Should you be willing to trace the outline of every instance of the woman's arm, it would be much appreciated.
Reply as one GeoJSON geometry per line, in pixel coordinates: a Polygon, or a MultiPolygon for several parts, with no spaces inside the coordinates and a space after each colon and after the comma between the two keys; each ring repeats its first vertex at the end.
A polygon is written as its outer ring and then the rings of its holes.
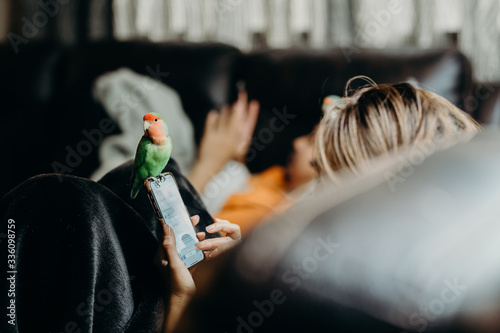
{"type": "MultiPolygon", "coordinates": [[[[155,257],[155,263],[160,270],[167,287],[165,296],[168,308],[165,318],[163,333],[167,333],[174,332],[183,313],[196,291],[196,287],[191,274],[194,269],[188,270],[178,255],[176,248],[175,236],[173,230],[165,224],[163,224],[163,240],[159,247],[155,257]]],[[[204,250],[206,259],[212,258],[226,251],[231,248],[239,242],[241,238],[241,234],[239,226],[223,220],[216,219],[214,224],[212,224],[205,229],[210,233],[225,232],[227,236],[218,238],[205,240],[206,232],[199,232],[197,236],[200,242],[196,244],[199,249],[204,250]]],[[[190,218],[195,227],[201,219],[196,215],[190,218]]]]}
{"type": "Polygon", "coordinates": [[[167,300],[168,311],[166,314],[163,332],[166,333],[174,332],[179,320],[187,305],[195,293],[196,288],[191,274],[179,257],[176,248],[175,236],[173,230],[162,222],[164,236],[161,244],[158,249],[155,259],[156,265],[160,268],[162,275],[167,287],[165,297],[167,300]]]}

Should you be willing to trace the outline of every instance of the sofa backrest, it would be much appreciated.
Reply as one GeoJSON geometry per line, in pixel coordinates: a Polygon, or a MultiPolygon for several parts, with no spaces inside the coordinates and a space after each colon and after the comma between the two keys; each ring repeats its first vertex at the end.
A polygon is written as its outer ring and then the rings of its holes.
{"type": "MultiPolygon", "coordinates": [[[[76,149],[77,145],[87,139],[82,133],[99,127],[99,122],[107,116],[103,108],[92,97],[92,84],[99,75],[126,66],[138,73],[155,77],[178,92],[184,108],[194,125],[197,142],[201,138],[205,117],[209,110],[234,101],[237,95],[237,82],[244,81],[250,97],[260,100],[261,110],[247,162],[252,172],[257,172],[276,164],[285,164],[294,138],[310,132],[321,117],[321,102],[324,97],[331,94],[343,95],[345,82],[355,75],[366,75],[379,83],[415,80],[424,88],[432,90],[461,106],[469,93],[471,84],[470,62],[456,50],[392,50],[374,51],[351,48],[319,51],[303,50],[284,50],[258,51],[244,54],[233,47],[221,44],[159,43],[138,42],[102,42],[67,48],[43,44],[29,44],[16,55],[9,44],[0,45],[0,90],[4,97],[1,115],[4,138],[0,144],[0,152],[12,159],[22,160],[21,166],[8,165],[0,180],[0,194],[35,174],[58,171],[53,168],[53,162],[65,163],[69,148],[76,149]],[[28,155],[9,144],[8,136],[16,137],[18,128],[28,128],[28,136],[19,138],[19,146],[35,147],[28,155]],[[29,126],[25,125],[25,119],[30,119],[29,126]]],[[[87,177],[98,167],[98,148],[96,145],[89,154],[69,168],[70,174],[87,177]]],[[[121,131],[117,128],[108,135],[121,131]]]]}
{"type": "MultiPolygon", "coordinates": [[[[9,44],[0,45],[0,85],[4,100],[1,116],[3,133],[16,137],[15,130],[21,128],[29,135],[19,138],[17,147],[11,146],[9,140],[2,140],[0,147],[1,152],[13,159],[22,160],[17,166],[9,165],[0,177],[0,195],[4,193],[25,179],[37,174],[64,170],[73,175],[88,177],[98,166],[98,146],[93,145],[90,153],[80,159],[74,159],[73,163],[67,163],[68,150],[76,150],[80,143],[87,140],[82,132],[99,128],[100,121],[107,117],[105,110],[93,99],[92,86],[96,78],[105,73],[123,67],[128,67],[140,74],[152,76],[175,89],[180,95],[185,110],[194,124],[198,141],[201,137],[206,113],[212,108],[219,108],[229,100],[236,98],[235,69],[241,53],[233,47],[219,44],[156,43],[142,42],[113,42],[109,43],[96,43],[64,49],[53,45],[31,43],[16,55],[9,44]],[[18,149],[18,147],[30,147],[29,155],[18,149]],[[25,119],[33,120],[26,125],[25,119]],[[55,171],[53,165],[59,163],[55,171]]],[[[108,135],[120,133],[116,127],[112,132],[103,134],[108,135]]]]}
{"type": "Polygon", "coordinates": [[[236,48],[220,44],[166,43],[130,42],[115,42],[113,43],[99,43],[82,46],[69,50],[66,70],[65,85],[69,91],[90,89],[93,83],[98,76],[121,67],[128,67],[139,74],[151,76],[176,90],[180,95],[185,110],[195,124],[195,128],[203,128],[204,118],[199,115],[204,114],[213,108],[219,108],[229,100],[235,98],[236,90],[234,79],[236,64],[241,54],[236,48]]]}

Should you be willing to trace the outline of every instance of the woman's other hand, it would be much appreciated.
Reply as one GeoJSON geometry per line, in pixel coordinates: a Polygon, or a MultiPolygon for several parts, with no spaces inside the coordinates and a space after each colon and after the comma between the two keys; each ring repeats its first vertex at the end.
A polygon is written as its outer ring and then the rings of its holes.
{"type": "Polygon", "coordinates": [[[254,100],[248,103],[246,92],[239,92],[238,99],[232,106],[224,106],[220,112],[213,110],[209,112],[206,119],[204,133],[200,145],[198,158],[190,174],[189,179],[198,192],[202,193],[206,184],[210,181],[211,177],[218,173],[224,166],[228,162],[233,159],[240,162],[244,162],[251,142],[251,138],[256,124],[259,111],[259,103],[254,100]]]}
{"type": "Polygon", "coordinates": [[[200,242],[195,245],[200,250],[204,251],[206,260],[208,259],[216,257],[238,244],[241,240],[241,231],[239,225],[231,223],[228,221],[215,218],[215,222],[205,228],[208,233],[214,233],[218,232],[225,233],[224,237],[205,239],[206,233],[200,231],[197,235],[200,242]]]}

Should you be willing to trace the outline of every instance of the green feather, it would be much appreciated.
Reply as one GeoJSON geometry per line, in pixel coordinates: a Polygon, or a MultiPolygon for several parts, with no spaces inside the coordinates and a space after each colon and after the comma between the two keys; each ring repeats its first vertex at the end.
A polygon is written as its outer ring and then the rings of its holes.
{"type": "Polygon", "coordinates": [[[170,158],[172,150],[172,144],[169,136],[167,136],[167,142],[163,145],[154,144],[149,136],[143,136],[140,141],[137,148],[132,174],[131,181],[132,188],[130,194],[132,199],[135,199],[143,185],[145,180],[149,177],[156,177],[161,173],[167,164],[170,158]]]}

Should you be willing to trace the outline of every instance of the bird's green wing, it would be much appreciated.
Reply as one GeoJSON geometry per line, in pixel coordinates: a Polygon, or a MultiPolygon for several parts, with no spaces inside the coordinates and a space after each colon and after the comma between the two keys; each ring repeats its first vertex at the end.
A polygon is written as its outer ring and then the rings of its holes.
{"type": "Polygon", "coordinates": [[[142,186],[144,180],[148,176],[142,174],[141,170],[143,170],[142,167],[146,162],[146,158],[148,151],[149,146],[152,144],[151,139],[145,136],[143,136],[140,141],[138,145],[134,162],[131,178],[130,182],[132,187],[131,193],[131,197],[134,198],[138,195],[137,194],[142,186]]]}

